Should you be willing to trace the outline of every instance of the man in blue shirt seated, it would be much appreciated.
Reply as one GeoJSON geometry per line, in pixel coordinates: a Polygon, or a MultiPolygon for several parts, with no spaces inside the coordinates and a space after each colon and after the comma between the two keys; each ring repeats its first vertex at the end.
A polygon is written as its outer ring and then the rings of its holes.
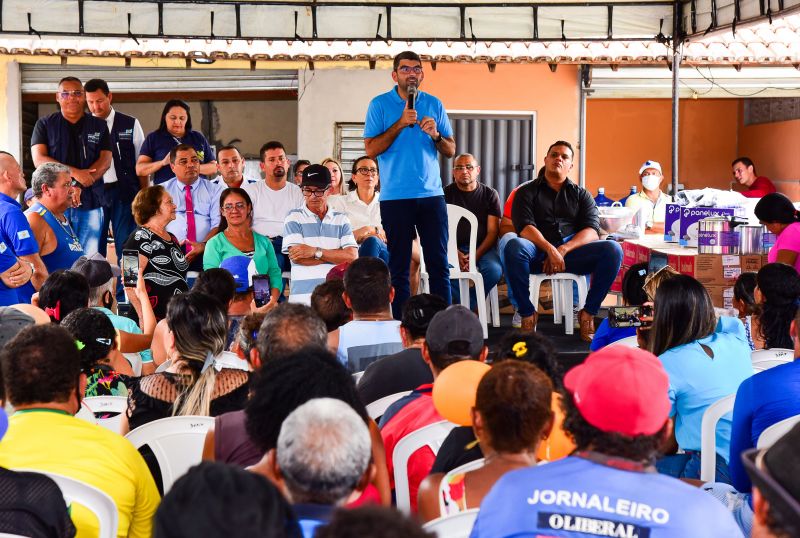
{"type": "Polygon", "coordinates": [[[584,363],[570,370],[564,378],[566,415],[563,427],[574,437],[577,449],[572,456],[543,465],[510,472],[499,480],[482,503],[471,538],[532,536],[551,537],[594,537],[599,536],[663,538],[667,537],[720,538],[740,537],[741,533],[729,512],[710,495],[681,481],[655,472],[654,462],[664,441],[671,436],[669,379],[656,356],[637,348],[611,346],[589,355],[584,363]]]}
{"type": "Polygon", "coordinates": [[[194,148],[186,144],[179,144],[170,150],[170,165],[175,176],[162,184],[176,205],[176,219],[168,224],[167,228],[184,246],[187,260],[190,264],[190,270],[202,270],[202,255],[207,241],[217,233],[221,217],[219,203],[221,193],[225,187],[213,183],[199,175],[200,161],[194,148]]]}

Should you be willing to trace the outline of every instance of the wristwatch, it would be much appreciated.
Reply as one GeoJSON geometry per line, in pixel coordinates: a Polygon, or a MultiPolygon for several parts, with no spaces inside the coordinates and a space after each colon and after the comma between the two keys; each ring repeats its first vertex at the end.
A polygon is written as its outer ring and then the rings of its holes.
{"type": "Polygon", "coordinates": [[[315,250],[314,257],[317,260],[321,260],[321,259],[323,255],[323,251],[320,247],[315,250]]]}
{"type": "Polygon", "coordinates": [[[438,137],[434,139],[434,143],[436,144],[440,143],[443,139],[443,136],[440,132],[438,136],[438,137]]]}

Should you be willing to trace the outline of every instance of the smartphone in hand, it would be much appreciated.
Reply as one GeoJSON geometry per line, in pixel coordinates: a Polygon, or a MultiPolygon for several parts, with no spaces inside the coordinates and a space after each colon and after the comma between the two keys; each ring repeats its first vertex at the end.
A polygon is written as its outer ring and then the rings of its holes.
{"type": "Polygon", "coordinates": [[[122,286],[136,288],[139,274],[139,254],[137,250],[123,250],[122,262],[123,282],[122,286]]]}
{"type": "Polygon", "coordinates": [[[254,275],[252,278],[254,295],[254,299],[256,307],[261,307],[267,304],[270,299],[270,284],[268,275],[254,275]]]}
{"type": "Polygon", "coordinates": [[[651,305],[637,305],[635,306],[630,306],[610,307],[608,318],[610,327],[615,328],[638,327],[649,327],[652,321],[643,321],[641,317],[652,317],[653,311],[651,305]]]}

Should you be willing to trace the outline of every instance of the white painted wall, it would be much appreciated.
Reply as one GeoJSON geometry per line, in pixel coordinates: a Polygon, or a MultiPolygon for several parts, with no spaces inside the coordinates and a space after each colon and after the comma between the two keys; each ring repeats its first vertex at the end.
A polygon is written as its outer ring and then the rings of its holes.
{"type": "Polygon", "coordinates": [[[333,155],[335,143],[335,126],[337,122],[364,122],[368,105],[372,98],[391,89],[393,85],[390,69],[380,69],[372,70],[365,69],[328,69],[312,71],[306,70],[299,72],[298,135],[298,157],[316,162],[333,155]]]}
{"type": "MultiPolygon", "coordinates": [[[[22,162],[21,117],[21,83],[19,62],[13,61],[0,63],[0,83],[4,82],[4,90],[5,106],[1,108],[5,113],[5,128],[0,130],[0,149],[9,152],[22,162]]],[[[0,97],[0,104],[4,99],[0,97]]],[[[0,126],[4,122],[0,121],[0,126]]]]}

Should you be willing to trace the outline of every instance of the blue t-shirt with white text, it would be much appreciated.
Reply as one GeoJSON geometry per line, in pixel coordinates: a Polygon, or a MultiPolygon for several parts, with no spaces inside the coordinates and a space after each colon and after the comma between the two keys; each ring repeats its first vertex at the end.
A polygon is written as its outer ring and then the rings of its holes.
{"type": "Polygon", "coordinates": [[[666,475],[612,467],[583,458],[572,456],[553,462],[508,473],[501,478],[483,500],[470,538],[562,537],[585,538],[597,537],[680,538],[736,538],[742,535],[732,516],[719,501],[701,490],[666,475]]]}

